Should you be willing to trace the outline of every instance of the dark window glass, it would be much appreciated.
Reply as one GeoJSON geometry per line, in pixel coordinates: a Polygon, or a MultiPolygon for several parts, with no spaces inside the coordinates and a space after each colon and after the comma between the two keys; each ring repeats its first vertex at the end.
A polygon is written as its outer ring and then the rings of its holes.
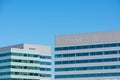
{"type": "Polygon", "coordinates": [[[95,45],[90,45],[90,48],[95,48],[95,45]]]}
{"type": "Polygon", "coordinates": [[[63,57],[68,57],[69,54],[63,54],[63,57]]]}
{"type": "Polygon", "coordinates": [[[81,46],[83,45],[79,46],[75,46],[65,47],[59,47],[55,48],[55,51],[66,50],[81,49],[85,49],[94,48],[98,48],[111,47],[115,47],[120,46],[120,43],[111,43],[109,44],[102,44],[90,45],[85,45],[81,46]],[[62,50],[62,48],[63,48],[63,49],[62,50]]]}
{"type": "Polygon", "coordinates": [[[102,48],[104,46],[100,44],[95,46],[97,47],[95,48],[102,48]]]}
{"type": "Polygon", "coordinates": [[[105,44],[102,46],[106,47],[110,47],[110,44],[105,44]]]}
{"type": "Polygon", "coordinates": [[[62,48],[55,48],[55,52],[56,51],[62,50],[62,48]]]}
{"type": "Polygon", "coordinates": [[[109,51],[105,51],[104,53],[105,55],[110,54],[112,53],[109,51]]]}
{"type": "Polygon", "coordinates": [[[68,50],[68,47],[63,47],[62,50],[68,50]]]}
{"type": "Polygon", "coordinates": [[[113,43],[109,46],[114,47],[118,46],[118,44],[114,43],[113,43]]]}
{"type": "Polygon", "coordinates": [[[70,50],[76,49],[74,48],[76,47],[72,46],[67,48],[70,50]]]}
{"type": "Polygon", "coordinates": [[[80,46],[76,46],[76,49],[82,49],[82,47],[80,46]]]}

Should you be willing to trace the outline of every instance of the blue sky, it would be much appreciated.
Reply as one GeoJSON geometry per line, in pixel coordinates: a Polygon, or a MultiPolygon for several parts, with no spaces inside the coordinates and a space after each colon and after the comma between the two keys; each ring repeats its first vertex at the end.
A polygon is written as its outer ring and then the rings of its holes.
{"type": "Polygon", "coordinates": [[[29,43],[36,44],[49,45],[53,46],[54,42],[54,37],[57,35],[83,33],[94,32],[103,31],[120,30],[120,0],[0,0],[0,46],[4,46],[9,45],[21,43],[29,43]]]}

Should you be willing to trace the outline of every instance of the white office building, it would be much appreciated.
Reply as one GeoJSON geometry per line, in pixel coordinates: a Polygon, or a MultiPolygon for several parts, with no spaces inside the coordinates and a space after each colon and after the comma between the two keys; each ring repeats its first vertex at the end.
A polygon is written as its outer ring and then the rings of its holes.
{"type": "Polygon", "coordinates": [[[70,35],[56,36],[55,41],[55,80],[120,80],[120,31],[111,31],[107,32],[100,32],[81,34],[76,34],[70,35]]]}
{"type": "Polygon", "coordinates": [[[0,80],[52,80],[51,77],[51,47],[49,46],[32,45],[30,45],[32,44],[20,44],[16,45],[4,47],[1,47],[0,50],[0,80]]]}

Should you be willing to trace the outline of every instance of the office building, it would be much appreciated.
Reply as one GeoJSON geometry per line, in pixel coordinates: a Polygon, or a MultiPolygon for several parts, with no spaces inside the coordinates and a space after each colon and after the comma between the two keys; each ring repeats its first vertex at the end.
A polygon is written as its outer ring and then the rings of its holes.
{"type": "Polygon", "coordinates": [[[56,36],[55,41],[55,80],[120,80],[120,31],[111,31],[107,32],[98,32],[82,34],[76,34],[70,35],[56,36]]]}
{"type": "Polygon", "coordinates": [[[0,50],[0,80],[52,80],[51,77],[51,47],[49,46],[32,45],[30,45],[32,44],[20,44],[16,45],[4,47],[1,47],[0,50]]]}

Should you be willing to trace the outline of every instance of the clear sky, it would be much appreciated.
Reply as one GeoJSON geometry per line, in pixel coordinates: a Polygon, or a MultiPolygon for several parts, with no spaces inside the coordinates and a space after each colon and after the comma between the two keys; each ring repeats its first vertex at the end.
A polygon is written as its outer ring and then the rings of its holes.
{"type": "Polygon", "coordinates": [[[0,46],[4,46],[13,44],[24,43],[29,43],[47,45],[52,45],[53,47],[54,41],[54,36],[57,35],[69,34],[94,32],[103,31],[120,30],[120,0],[0,0],[0,46]]]}

